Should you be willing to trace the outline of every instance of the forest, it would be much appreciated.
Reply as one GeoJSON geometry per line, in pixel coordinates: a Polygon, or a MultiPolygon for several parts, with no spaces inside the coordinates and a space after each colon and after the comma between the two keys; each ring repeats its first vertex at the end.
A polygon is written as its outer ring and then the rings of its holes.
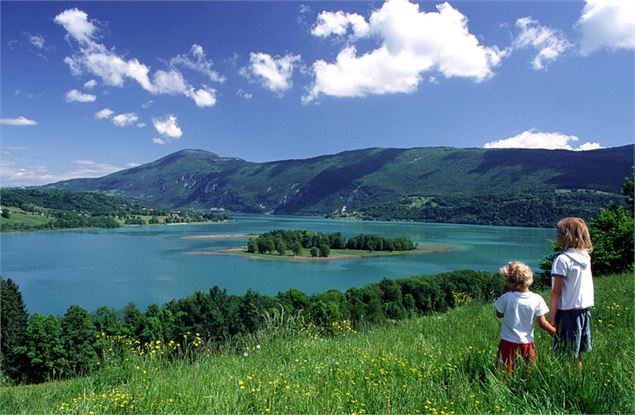
{"type": "Polygon", "coordinates": [[[417,247],[415,243],[403,237],[393,238],[387,238],[371,234],[360,234],[350,238],[346,238],[339,232],[328,234],[303,230],[274,230],[249,239],[246,251],[250,253],[287,255],[290,250],[293,255],[302,255],[305,249],[313,257],[328,257],[332,249],[363,250],[372,252],[377,251],[389,251],[387,252],[413,250],[417,247]]]}

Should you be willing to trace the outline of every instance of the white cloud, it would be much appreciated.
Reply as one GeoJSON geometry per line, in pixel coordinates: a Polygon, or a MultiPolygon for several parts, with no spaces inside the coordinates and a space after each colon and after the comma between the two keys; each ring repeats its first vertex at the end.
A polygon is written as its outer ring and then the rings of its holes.
{"type": "Polygon", "coordinates": [[[141,123],[137,123],[136,125],[138,128],[142,128],[146,127],[146,124],[143,122],[139,122],[141,123]]]}
{"type": "Polygon", "coordinates": [[[318,16],[317,22],[311,32],[314,36],[321,37],[327,37],[331,35],[343,36],[347,33],[349,25],[351,27],[355,36],[362,37],[368,33],[369,27],[363,16],[355,13],[345,13],[342,11],[332,12],[326,11],[322,11],[318,16]]]}
{"type": "Polygon", "coordinates": [[[301,61],[301,56],[289,54],[281,57],[278,56],[274,57],[265,53],[250,53],[250,66],[241,70],[241,73],[248,78],[254,78],[266,88],[279,94],[283,93],[292,87],[292,75],[297,63],[301,61]]]}
{"type": "Polygon", "coordinates": [[[177,117],[173,115],[169,115],[164,118],[153,118],[153,124],[157,132],[162,135],[169,138],[176,139],[180,138],[183,134],[181,129],[177,124],[177,117]]]}
{"type": "Polygon", "coordinates": [[[97,85],[97,81],[93,79],[90,80],[84,83],[84,87],[87,89],[91,89],[95,87],[97,85]]]}
{"type": "Polygon", "coordinates": [[[68,91],[65,96],[67,102],[75,102],[86,103],[93,102],[96,100],[96,96],[94,95],[89,94],[85,94],[75,89],[71,89],[73,90],[68,91]]]}
{"type": "Polygon", "coordinates": [[[24,32],[24,34],[27,38],[28,39],[30,44],[38,49],[43,50],[45,47],[45,39],[42,35],[38,34],[32,35],[28,32],[24,32]]]}
{"type": "Polygon", "coordinates": [[[95,118],[100,119],[107,119],[111,117],[114,112],[110,109],[109,108],[105,108],[95,113],[95,118]]]}
{"type": "Polygon", "coordinates": [[[38,124],[35,120],[29,119],[23,116],[20,116],[16,118],[0,118],[0,125],[17,126],[34,126],[38,124]]]}
{"type": "MultiPolygon", "coordinates": [[[[420,11],[418,4],[403,0],[387,0],[380,9],[372,12],[368,22],[368,30],[361,30],[362,24],[353,25],[354,35],[378,40],[380,44],[377,48],[361,55],[354,44],[348,44],[338,54],[335,62],[329,63],[323,60],[316,61],[312,67],[315,79],[308,95],[302,98],[305,103],[313,101],[323,94],[344,97],[357,97],[372,94],[407,93],[415,91],[422,79],[422,73],[429,71],[438,71],[447,78],[458,76],[483,81],[493,76],[493,68],[499,65],[505,53],[496,47],[484,47],[475,36],[469,32],[467,18],[448,3],[437,5],[437,12],[420,11]]],[[[331,32],[337,28],[342,26],[333,25],[331,32]]]]}
{"type": "Polygon", "coordinates": [[[212,81],[223,83],[227,79],[213,69],[213,63],[211,60],[207,60],[206,55],[202,46],[195,44],[193,44],[188,54],[184,55],[180,54],[173,58],[169,62],[171,66],[182,66],[201,73],[207,76],[212,81]]]}
{"type": "Polygon", "coordinates": [[[599,149],[603,148],[599,143],[595,142],[591,143],[592,142],[586,142],[574,150],[579,151],[587,151],[599,149]]]}
{"type": "Polygon", "coordinates": [[[601,48],[616,49],[635,49],[635,2],[631,0],[586,0],[586,4],[577,23],[582,35],[580,52],[584,57],[601,48]]]}
{"type": "Polygon", "coordinates": [[[519,148],[542,149],[559,149],[581,151],[603,148],[599,143],[593,143],[587,142],[575,148],[571,144],[579,141],[578,136],[567,135],[557,132],[542,132],[534,130],[527,130],[515,136],[499,140],[486,143],[483,148],[519,148]]]}
{"type": "Polygon", "coordinates": [[[95,25],[90,21],[88,19],[88,15],[84,12],[76,8],[66,10],[59,14],[54,19],[55,23],[60,24],[65,28],[69,35],[82,44],[91,44],[97,29],[95,25]]]}
{"type": "Polygon", "coordinates": [[[71,166],[68,170],[56,171],[52,171],[48,166],[40,165],[28,165],[30,166],[18,165],[15,161],[2,160],[0,163],[0,186],[21,186],[38,185],[76,178],[100,177],[118,171],[139,165],[136,163],[129,163],[122,165],[91,160],[76,160],[71,162],[71,166]]]}
{"type": "Polygon", "coordinates": [[[121,113],[123,114],[118,114],[112,117],[112,121],[115,126],[120,127],[124,127],[129,126],[134,124],[138,121],[139,117],[136,113],[121,113]]]}
{"type": "Polygon", "coordinates": [[[511,50],[523,48],[535,48],[538,52],[532,61],[532,69],[539,70],[545,69],[545,64],[556,59],[564,52],[572,47],[572,44],[560,33],[548,27],[539,24],[539,22],[529,17],[523,17],[516,20],[516,26],[520,31],[513,41],[511,50]]]}
{"type": "Polygon", "coordinates": [[[253,97],[253,95],[241,89],[238,89],[236,93],[236,95],[246,100],[251,100],[253,97]]]}
{"type": "Polygon", "coordinates": [[[193,87],[185,94],[194,100],[196,105],[200,107],[209,107],[215,105],[216,101],[215,91],[214,89],[203,86],[204,87],[195,91],[193,87]]]}
{"type": "MultiPolygon", "coordinates": [[[[152,94],[183,95],[192,99],[199,106],[209,106],[214,105],[215,99],[210,99],[211,92],[208,88],[196,89],[188,83],[177,69],[173,68],[167,71],[161,70],[156,70],[151,78],[150,73],[150,68],[135,58],[125,59],[96,41],[97,29],[93,21],[89,21],[86,13],[77,9],[69,9],[56,16],[55,21],[66,29],[68,36],[78,42],[78,53],[64,59],[70,69],[72,74],[78,76],[86,72],[100,78],[108,86],[123,87],[127,79],[132,79],[145,90],[152,94]]],[[[184,57],[177,59],[177,63],[185,65],[187,60],[195,70],[206,70],[211,63],[206,60],[202,47],[193,47],[191,54],[192,58],[184,57]]]]}
{"type": "Polygon", "coordinates": [[[168,142],[168,141],[161,138],[153,138],[152,141],[154,144],[163,145],[167,144],[168,142]]]}

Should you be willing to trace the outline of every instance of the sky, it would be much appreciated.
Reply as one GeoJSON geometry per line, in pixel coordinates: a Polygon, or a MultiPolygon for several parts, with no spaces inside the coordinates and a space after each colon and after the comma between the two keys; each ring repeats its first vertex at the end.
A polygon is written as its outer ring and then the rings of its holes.
{"type": "Polygon", "coordinates": [[[304,158],[369,147],[417,147],[440,146],[488,148],[543,148],[582,151],[633,144],[635,135],[634,102],[635,0],[414,2],[406,0],[327,2],[306,1],[160,2],[0,1],[0,186],[38,185],[76,177],[97,177],[148,162],[189,147],[256,162],[304,158]]]}

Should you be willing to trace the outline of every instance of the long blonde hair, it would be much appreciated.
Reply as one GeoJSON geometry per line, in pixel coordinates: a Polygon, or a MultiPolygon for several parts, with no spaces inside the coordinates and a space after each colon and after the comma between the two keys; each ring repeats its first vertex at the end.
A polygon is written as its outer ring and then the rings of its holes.
{"type": "Polygon", "coordinates": [[[583,219],[576,217],[568,217],[559,221],[556,225],[558,232],[558,237],[557,241],[558,245],[561,249],[574,248],[584,250],[590,253],[593,251],[593,246],[587,224],[583,219]]]}

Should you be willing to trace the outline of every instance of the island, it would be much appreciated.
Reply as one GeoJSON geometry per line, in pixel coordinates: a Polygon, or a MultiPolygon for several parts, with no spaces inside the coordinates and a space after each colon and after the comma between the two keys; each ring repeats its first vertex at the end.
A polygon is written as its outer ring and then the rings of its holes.
{"type": "Polygon", "coordinates": [[[340,232],[327,234],[305,230],[274,230],[254,237],[250,237],[246,247],[241,247],[228,249],[191,251],[187,254],[196,255],[238,255],[256,259],[269,259],[302,262],[360,258],[393,255],[409,255],[453,251],[452,247],[437,245],[420,246],[404,237],[388,238],[372,234],[361,234],[348,238],[344,237],[340,232]]]}

